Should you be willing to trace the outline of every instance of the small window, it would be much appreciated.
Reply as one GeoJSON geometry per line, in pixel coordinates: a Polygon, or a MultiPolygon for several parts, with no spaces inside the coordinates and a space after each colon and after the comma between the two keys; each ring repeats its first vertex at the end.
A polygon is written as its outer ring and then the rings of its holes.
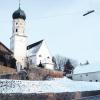
{"type": "Polygon", "coordinates": [[[16,32],[18,32],[18,29],[16,29],[16,32]]]}
{"type": "Polygon", "coordinates": [[[95,81],[98,82],[98,80],[95,81]]]}
{"type": "Polygon", "coordinates": [[[85,75],[88,76],[88,74],[85,75]]]}
{"type": "Polygon", "coordinates": [[[50,59],[49,55],[47,58],[50,59]]]}
{"type": "Polygon", "coordinates": [[[42,57],[42,55],[39,55],[39,57],[42,57]]]}

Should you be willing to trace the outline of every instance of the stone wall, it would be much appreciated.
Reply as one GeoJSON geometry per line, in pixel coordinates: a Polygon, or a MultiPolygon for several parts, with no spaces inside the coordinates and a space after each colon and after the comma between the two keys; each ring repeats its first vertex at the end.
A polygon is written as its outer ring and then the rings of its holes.
{"type": "Polygon", "coordinates": [[[52,93],[49,93],[45,94],[0,94],[0,100],[72,100],[71,95],[70,97],[68,93],[68,96],[67,93],[60,93],[56,94],[52,93]]]}
{"type": "Polygon", "coordinates": [[[47,69],[40,68],[36,67],[38,68],[30,68],[28,71],[28,75],[30,80],[44,80],[49,77],[58,78],[62,78],[64,74],[64,73],[60,71],[56,71],[47,69]]]}
{"type": "Polygon", "coordinates": [[[70,93],[72,92],[68,93],[70,92],[62,93],[48,93],[34,94],[36,93],[30,94],[0,94],[0,100],[83,100],[84,96],[85,97],[91,96],[100,95],[100,91],[87,91],[85,92],[74,92],[70,93]]]}
{"type": "Polygon", "coordinates": [[[25,71],[21,71],[23,72],[9,74],[2,74],[0,75],[0,79],[8,79],[21,80],[29,80],[26,72],[25,71]]]}
{"type": "Polygon", "coordinates": [[[7,74],[16,73],[16,69],[5,66],[0,65],[0,74],[7,74]]]}
{"type": "Polygon", "coordinates": [[[31,68],[27,70],[23,70],[17,73],[18,72],[14,73],[13,72],[9,74],[2,74],[0,75],[0,79],[10,79],[23,80],[46,80],[48,78],[59,78],[63,77],[63,72],[59,71],[55,71],[46,69],[38,68],[31,68]]]}

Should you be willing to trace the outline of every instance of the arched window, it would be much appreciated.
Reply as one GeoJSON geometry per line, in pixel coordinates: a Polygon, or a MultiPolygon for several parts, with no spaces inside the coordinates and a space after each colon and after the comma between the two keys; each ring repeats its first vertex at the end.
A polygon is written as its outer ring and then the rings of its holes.
{"type": "Polygon", "coordinates": [[[18,32],[18,29],[16,29],[16,32],[18,32]]]}

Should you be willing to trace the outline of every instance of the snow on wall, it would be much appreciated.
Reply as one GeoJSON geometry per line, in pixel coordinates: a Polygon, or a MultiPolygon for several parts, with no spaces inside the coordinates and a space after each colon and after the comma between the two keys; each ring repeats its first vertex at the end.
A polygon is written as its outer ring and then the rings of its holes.
{"type": "Polygon", "coordinates": [[[27,81],[17,80],[13,80],[1,79],[0,82],[0,93],[53,93],[66,92],[70,92],[83,91],[100,90],[100,82],[90,82],[72,81],[66,78],[61,78],[57,79],[49,81],[27,81]]]}

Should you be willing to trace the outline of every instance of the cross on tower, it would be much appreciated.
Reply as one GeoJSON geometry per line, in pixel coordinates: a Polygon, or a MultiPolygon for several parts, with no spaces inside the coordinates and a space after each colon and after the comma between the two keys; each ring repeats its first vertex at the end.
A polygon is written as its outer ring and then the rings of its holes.
{"type": "Polygon", "coordinates": [[[19,0],[19,7],[20,9],[21,1],[21,0],[19,0]]]}

